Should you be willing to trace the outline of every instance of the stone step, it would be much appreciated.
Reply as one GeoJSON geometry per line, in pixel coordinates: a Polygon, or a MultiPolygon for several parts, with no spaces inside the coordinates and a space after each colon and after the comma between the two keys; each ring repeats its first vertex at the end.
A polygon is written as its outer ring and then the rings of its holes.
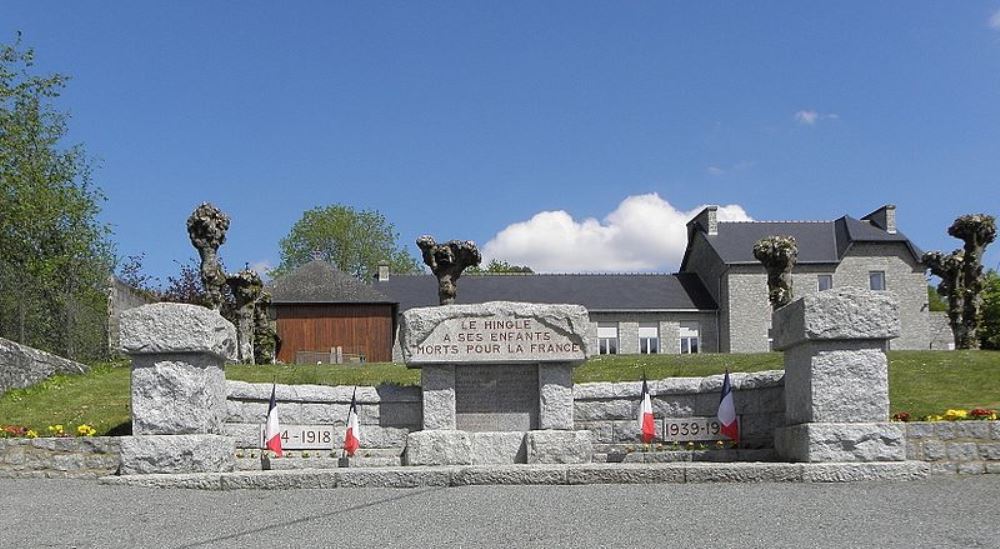
{"type": "Polygon", "coordinates": [[[639,451],[628,451],[616,448],[604,448],[601,452],[595,450],[593,461],[597,463],[661,463],[684,462],[771,462],[779,460],[774,449],[734,449],[712,450],[660,450],[647,452],[639,451]]]}
{"type": "MultiPolygon", "coordinates": [[[[276,470],[323,469],[334,469],[342,467],[340,459],[328,457],[285,457],[281,458],[270,458],[269,463],[269,469],[276,470]]],[[[357,456],[348,458],[347,467],[353,468],[392,467],[401,467],[401,461],[399,456],[384,455],[382,456],[357,456]]],[[[240,471],[247,471],[262,470],[262,464],[260,458],[251,458],[245,457],[236,459],[236,469],[240,471]]]]}

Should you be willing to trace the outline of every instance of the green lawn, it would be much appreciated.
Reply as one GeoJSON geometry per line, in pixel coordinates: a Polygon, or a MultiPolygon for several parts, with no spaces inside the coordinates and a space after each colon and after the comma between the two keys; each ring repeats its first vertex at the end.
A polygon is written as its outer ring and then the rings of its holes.
{"type": "MultiPolygon", "coordinates": [[[[948,408],[1000,408],[1000,352],[992,351],[890,351],[890,398],[892,412],[906,411],[917,417],[941,413],[948,408]]],[[[100,434],[118,431],[130,421],[129,400],[129,370],[126,363],[97,364],[89,374],[77,376],[57,376],[29,389],[11,391],[0,398],[0,424],[26,425],[43,434],[47,426],[59,423],[68,427],[86,423],[94,426],[100,434]]],[[[575,370],[574,381],[579,382],[639,380],[644,373],[651,379],[679,376],[703,376],[721,373],[727,369],[736,372],[782,369],[782,355],[778,353],[756,354],[640,355],[601,356],[594,358],[575,370]]],[[[391,383],[403,385],[419,384],[419,370],[410,370],[399,364],[379,363],[375,364],[328,366],[304,365],[245,366],[232,364],[226,368],[227,378],[253,382],[340,385],[391,383]]]]}

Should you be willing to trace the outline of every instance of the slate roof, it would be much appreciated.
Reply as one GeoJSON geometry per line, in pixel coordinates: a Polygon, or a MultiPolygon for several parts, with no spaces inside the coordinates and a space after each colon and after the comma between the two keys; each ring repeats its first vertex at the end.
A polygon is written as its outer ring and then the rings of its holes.
{"type": "Polygon", "coordinates": [[[267,288],[272,293],[272,303],[393,303],[395,302],[369,285],[339,270],[329,262],[322,260],[313,260],[293,271],[272,281],[267,288]]]}
{"type": "Polygon", "coordinates": [[[718,235],[701,234],[726,264],[757,264],[752,251],[754,243],[762,238],[773,235],[789,235],[795,237],[798,244],[798,264],[838,264],[852,244],[859,242],[890,243],[897,242],[905,244],[918,263],[923,253],[902,233],[890,233],[868,222],[845,216],[833,221],[802,221],[718,222],[718,235]]]}
{"type": "MultiPolygon", "coordinates": [[[[705,289],[697,275],[690,273],[675,274],[553,274],[509,275],[466,275],[459,278],[457,304],[469,304],[500,300],[540,303],[565,303],[582,305],[593,311],[688,311],[695,310],[714,311],[718,307],[705,289]]],[[[386,281],[377,281],[373,283],[378,290],[399,304],[399,310],[404,311],[414,307],[434,306],[438,304],[437,281],[433,275],[393,275],[386,281]]]]}

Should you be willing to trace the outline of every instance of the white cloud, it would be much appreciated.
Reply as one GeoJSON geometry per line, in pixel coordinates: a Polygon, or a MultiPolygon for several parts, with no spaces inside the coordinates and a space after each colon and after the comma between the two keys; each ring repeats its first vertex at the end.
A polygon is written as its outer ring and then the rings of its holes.
{"type": "Polygon", "coordinates": [[[718,166],[709,166],[706,170],[709,175],[718,176],[724,175],[727,171],[725,169],[718,166]]]}
{"type": "Polygon", "coordinates": [[[1000,30],[1000,8],[989,18],[989,28],[996,30],[1000,30]]]}
{"type": "Polygon", "coordinates": [[[803,110],[797,111],[794,115],[795,120],[801,124],[813,126],[819,121],[826,119],[834,120],[839,119],[839,115],[835,113],[821,113],[815,110],[808,109],[810,110],[803,110]]]}
{"type": "Polygon", "coordinates": [[[794,114],[796,120],[800,123],[808,125],[813,125],[817,120],[819,116],[819,113],[813,110],[800,110],[794,114]]]}
{"type": "Polygon", "coordinates": [[[274,268],[269,260],[264,259],[254,262],[250,264],[250,268],[259,274],[262,278],[266,279],[268,278],[267,273],[274,268]]]}
{"type": "MultiPolygon", "coordinates": [[[[602,220],[588,218],[578,221],[565,211],[542,211],[526,221],[515,223],[498,232],[483,248],[484,262],[494,259],[502,259],[514,264],[529,266],[537,272],[572,272],[673,271],[678,267],[686,245],[686,223],[705,206],[699,206],[688,211],[679,210],[655,193],[627,197],[602,220]]],[[[719,220],[742,221],[751,219],[739,204],[719,207],[719,220]]]]}

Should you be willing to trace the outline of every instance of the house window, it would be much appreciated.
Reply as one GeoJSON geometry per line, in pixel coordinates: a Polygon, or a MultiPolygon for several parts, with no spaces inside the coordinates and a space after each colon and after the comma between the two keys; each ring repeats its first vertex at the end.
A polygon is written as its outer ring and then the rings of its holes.
{"type": "Polygon", "coordinates": [[[833,286],[833,278],[831,274],[819,274],[818,277],[818,290],[821,291],[830,290],[833,286]]]}
{"type": "Polygon", "coordinates": [[[700,327],[698,322],[681,322],[679,327],[680,343],[680,350],[681,354],[699,353],[700,341],[699,335],[700,327]]]}
{"type": "Polygon", "coordinates": [[[598,322],[598,332],[599,354],[618,354],[618,324],[615,322],[598,322]]]}
{"type": "Polygon", "coordinates": [[[869,274],[870,285],[870,289],[874,291],[882,291],[886,290],[886,286],[885,271],[870,271],[869,274]]]}
{"type": "Polygon", "coordinates": [[[645,354],[655,354],[659,353],[659,328],[657,323],[640,323],[638,329],[639,345],[640,353],[645,354]]]}

